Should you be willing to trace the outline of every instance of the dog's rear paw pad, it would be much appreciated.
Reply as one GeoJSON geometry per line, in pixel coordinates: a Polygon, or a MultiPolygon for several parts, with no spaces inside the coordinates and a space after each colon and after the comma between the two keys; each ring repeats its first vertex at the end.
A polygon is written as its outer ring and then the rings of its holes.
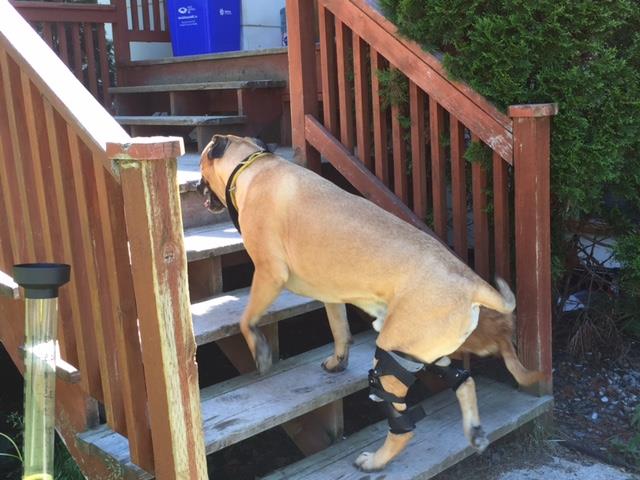
{"type": "Polygon", "coordinates": [[[344,371],[347,367],[348,363],[348,357],[336,357],[332,355],[323,361],[321,365],[324,370],[330,373],[336,373],[344,371]]]}
{"type": "Polygon", "coordinates": [[[265,338],[261,336],[259,336],[256,342],[256,355],[255,360],[257,368],[260,374],[264,374],[271,368],[272,364],[272,355],[271,350],[265,338]]]}
{"type": "Polygon", "coordinates": [[[365,472],[371,472],[380,470],[385,466],[375,466],[375,454],[371,452],[364,452],[358,456],[354,463],[356,467],[365,472]]]}
{"type": "Polygon", "coordinates": [[[472,428],[471,444],[474,449],[481,453],[488,447],[489,441],[484,431],[481,426],[477,426],[472,428]]]}

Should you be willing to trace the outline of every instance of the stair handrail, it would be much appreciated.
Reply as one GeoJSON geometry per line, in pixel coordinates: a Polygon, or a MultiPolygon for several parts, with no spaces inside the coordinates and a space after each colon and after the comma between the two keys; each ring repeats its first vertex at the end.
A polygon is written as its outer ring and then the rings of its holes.
{"type": "MultiPolygon", "coordinates": [[[[182,139],[157,137],[132,139],[85,88],[7,0],[0,0],[0,271],[9,272],[12,264],[49,261],[73,264],[72,280],[60,298],[60,347],[63,358],[79,368],[81,381],[59,397],[57,424],[75,458],[88,476],[95,478],[96,471],[105,472],[105,478],[113,473],[113,462],[94,452],[81,452],[74,437],[84,429],[96,426],[99,400],[104,405],[109,427],[127,438],[132,462],[161,478],[207,478],[200,414],[198,377],[186,279],[187,265],[180,220],[180,200],[177,184],[177,157],[182,154],[182,139]],[[158,353],[156,339],[166,340],[167,330],[176,331],[176,324],[181,326],[172,343],[158,353]],[[143,192],[156,200],[153,205],[131,201],[130,192],[143,192]],[[167,384],[153,380],[159,376],[166,378],[167,384]],[[167,231],[174,233],[168,242],[167,231]],[[151,287],[163,286],[161,292],[151,287]]],[[[7,344],[17,365],[21,366],[18,353],[20,328],[1,322],[0,339],[7,344]]]]}

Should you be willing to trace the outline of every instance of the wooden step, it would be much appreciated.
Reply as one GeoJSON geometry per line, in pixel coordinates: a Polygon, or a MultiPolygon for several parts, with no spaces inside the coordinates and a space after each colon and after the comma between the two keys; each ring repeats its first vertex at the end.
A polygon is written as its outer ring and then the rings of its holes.
{"type": "MultiPolygon", "coordinates": [[[[193,321],[194,333],[198,346],[223,338],[240,333],[239,326],[239,321],[249,299],[249,288],[245,288],[219,295],[208,300],[190,305],[193,321]]],[[[258,325],[265,325],[277,322],[284,319],[303,314],[324,307],[321,302],[294,294],[285,290],[276,299],[263,315],[258,325]]]]}
{"type": "Polygon", "coordinates": [[[202,82],[194,83],[178,83],[154,85],[123,86],[110,88],[109,92],[113,94],[124,94],[147,93],[183,91],[225,90],[249,89],[266,88],[281,88],[286,86],[286,82],[282,80],[241,80],[238,81],[202,82]]]}
{"type": "Polygon", "coordinates": [[[226,222],[217,224],[209,225],[187,229],[185,231],[185,247],[187,254],[187,260],[190,262],[231,253],[244,250],[242,238],[235,227],[231,222],[226,222]]]}
{"type": "MultiPolygon", "coordinates": [[[[338,479],[342,480],[383,479],[403,480],[426,479],[434,476],[474,453],[463,434],[459,405],[452,391],[444,391],[422,402],[428,417],[417,424],[415,435],[404,452],[383,470],[369,475],[357,469],[354,465],[355,460],[362,451],[377,451],[389,431],[386,420],[364,429],[325,450],[266,476],[262,480],[315,480],[338,479]]],[[[503,384],[484,378],[477,378],[477,385],[479,409],[483,427],[492,442],[551,409],[553,401],[551,396],[536,397],[525,394],[503,384]]],[[[491,454],[491,446],[486,454],[491,454]]]]}
{"type": "Polygon", "coordinates": [[[279,362],[264,376],[252,373],[201,390],[202,412],[206,450],[208,454],[234,444],[367,387],[367,373],[373,357],[375,345],[375,332],[367,332],[356,336],[350,351],[349,366],[345,371],[338,373],[328,373],[321,368],[321,362],[333,352],[333,343],[279,362]]]}
{"type": "MultiPolygon", "coordinates": [[[[323,359],[333,352],[333,343],[279,362],[266,375],[248,374],[201,390],[201,404],[207,454],[271,428],[367,387],[367,374],[374,353],[375,331],[355,336],[350,355],[349,367],[346,371],[332,374],[325,372],[320,365],[323,359]]],[[[84,451],[109,458],[113,462],[115,471],[121,472],[119,478],[148,480],[154,477],[131,463],[128,440],[105,425],[96,428],[78,435],[78,446],[84,451]]]]}
{"type": "Polygon", "coordinates": [[[14,282],[12,277],[5,273],[0,270],[0,296],[5,296],[14,299],[18,299],[20,295],[19,286],[14,282]]]}
{"type": "Polygon", "coordinates": [[[208,126],[235,125],[240,125],[245,123],[246,117],[242,115],[224,115],[220,116],[216,115],[207,116],[207,115],[180,116],[164,115],[152,115],[148,116],[118,116],[114,117],[121,125],[138,126],[174,126],[178,127],[183,126],[189,127],[208,126]]]}

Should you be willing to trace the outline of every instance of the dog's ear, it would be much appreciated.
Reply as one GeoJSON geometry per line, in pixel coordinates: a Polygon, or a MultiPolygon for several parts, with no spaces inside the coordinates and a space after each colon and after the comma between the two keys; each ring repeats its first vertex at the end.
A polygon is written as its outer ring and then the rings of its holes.
{"type": "Polygon", "coordinates": [[[267,145],[262,139],[255,137],[254,136],[253,140],[256,145],[263,150],[271,153],[267,145]]]}
{"type": "Polygon", "coordinates": [[[211,160],[222,157],[227,148],[230,140],[226,137],[218,135],[214,135],[211,146],[207,154],[208,158],[211,160]]]}

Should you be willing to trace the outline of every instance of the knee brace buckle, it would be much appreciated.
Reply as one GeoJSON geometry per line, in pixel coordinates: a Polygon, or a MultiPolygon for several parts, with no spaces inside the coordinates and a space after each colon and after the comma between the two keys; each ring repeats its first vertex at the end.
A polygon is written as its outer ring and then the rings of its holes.
{"type": "Polygon", "coordinates": [[[431,364],[427,367],[427,371],[434,373],[444,380],[452,390],[456,391],[471,375],[469,371],[465,369],[460,369],[450,365],[443,367],[431,364]]]}
{"type": "Polygon", "coordinates": [[[384,402],[383,407],[388,420],[390,432],[396,434],[401,434],[408,433],[414,430],[417,422],[423,419],[426,415],[424,410],[421,405],[415,405],[402,412],[396,410],[391,403],[384,402]]]}

